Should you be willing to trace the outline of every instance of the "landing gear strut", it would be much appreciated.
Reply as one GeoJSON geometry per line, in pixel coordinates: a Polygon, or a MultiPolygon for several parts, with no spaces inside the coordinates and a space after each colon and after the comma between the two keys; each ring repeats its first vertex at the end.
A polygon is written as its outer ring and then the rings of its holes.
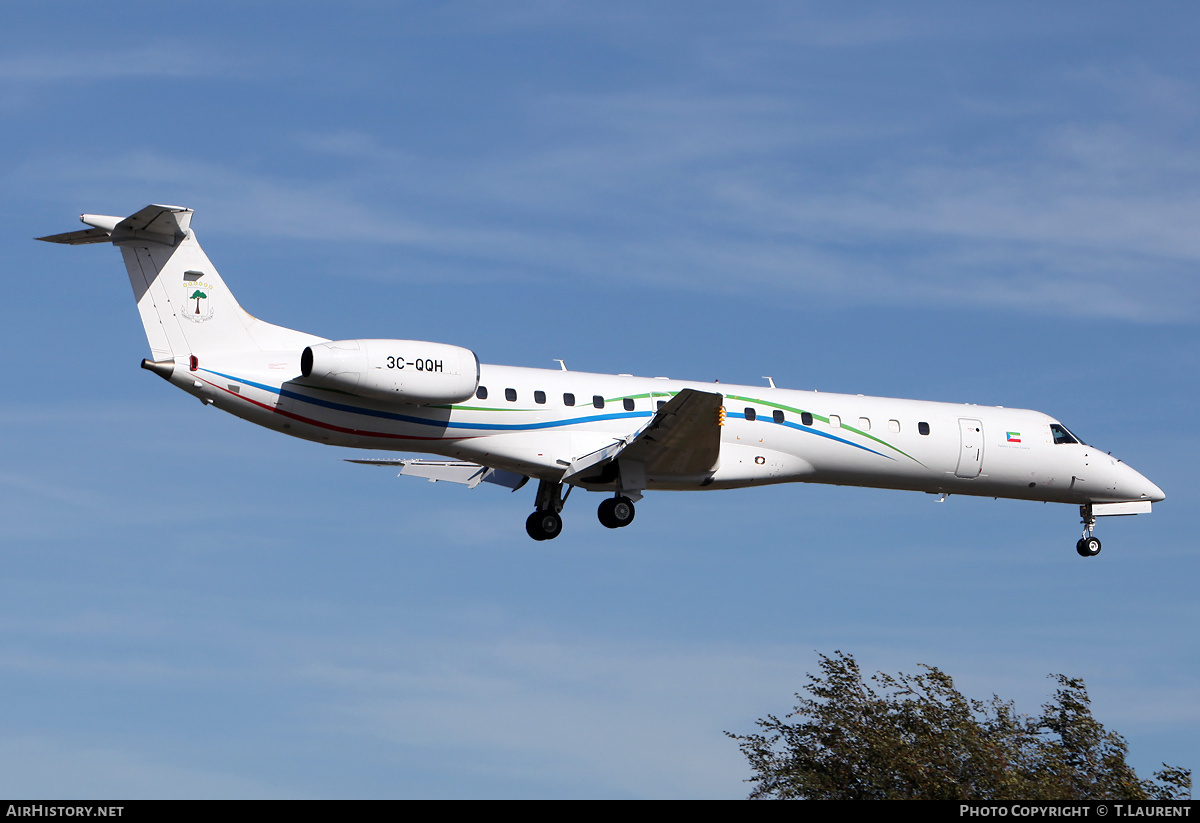
{"type": "Polygon", "coordinates": [[[634,502],[625,496],[617,496],[613,498],[605,499],[598,508],[598,517],[602,525],[611,529],[627,526],[633,521],[635,514],[634,502]]]}
{"type": "Polygon", "coordinates": [[[540,479],[536,500],[536,509],[526,520],[526,530],[530,537],[538,541],[548,540],[556,537],[562,532],[562,521],[560,513],[571,490],[567,490],[567,495],[562,495],[563,484],[540,479]]]}
{"type": "Polygon", "coordinates": [[[1083,535],[1076,545],[1077,554],[1084,557],[1093,557],[1101,552],[1101,542],[1091,534],[1095,526],[1096,520],[1091,504],[1083,504],[1080,508],[1083,530],[1083,535]]]}

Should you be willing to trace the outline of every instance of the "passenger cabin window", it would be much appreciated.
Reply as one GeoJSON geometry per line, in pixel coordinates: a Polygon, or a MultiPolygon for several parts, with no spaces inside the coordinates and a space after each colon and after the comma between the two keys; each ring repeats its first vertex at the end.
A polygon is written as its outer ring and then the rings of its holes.
{"type": "Polygon", "coordinates": [[[829,415],[829,423],[832,428],[841,428],[841,419],[839,415],[829,415]]]}
{"type": "Polygon", "coordinates": [[[1082,444],[1082,441],[1077,438],[1063,426],[1059,424],[1050,424],[1050,428],[1053,438],[1054,444],[1082,444]]]}
{"type": "Polygon", "coordinates": [[[888,422],[889,431],[893,433],[900,433],[900,424],[898,420],[893,419],[888,422]]]}
{"type": "Polygon", "coordinates": [[[593,406],[598,409],[603,409],[605,405],[605,399],[601,396],[597,395],[593,397],[593,406]]]}
{"type": "Polygon", "coordinates": [[[926,422],[918,422],[918,430],[919,434],[924,435],[930,435],[930,425],[926,422]]]}
{"type": "Polygon", "coordinates": [[[517,393],[515,389],[511,388],[505,388],[505,397],[507,401],[511,402],[515,402],[517,398],[517,393]]]}
{"type": "Polygon", "coordinates": [[[869,418],[861,417],[859,419],[859,429],[865,432],[870,431],[871,427],[871,423],[869,418]]]}
{"type": "Polygon", "coordinates": [[[539,390],[535,390],[534,397],[535,403],[540,404],[546,404],[546,395],[544,391],[539,390]]]}
{"type": "Polygon", "coordinates": [[[634,400],[631,398],[624,398],[623,402],[623,406],[626,411],[634,411],[634,400]]]}
{"type": "Polygon", "coordinates": [[[747,421],[754,421],[756,418],[756,412],[754,408],[747,407],[744,411],[744,416],[747,421]]]}
{"type": "Polygon", "coordinates": [[[564,405],[570,407],[575,405],[575,397],[573,393],[563,393],[563,401],[564,405]]]}
{"type": "Polygon", "coordinates": [[[487,388],[483,386],[479,386],[477,389],[476,394],[477,399],[484,400],[488,398],[488,392],[487,388]]]}
{"type": "Polygon", "coordinates": [[[807,426],[813,426],[813,415],[809,412],[801,412],[801,421],[802,425],[807,426]]]}
{"type": "Polygon", "coordinates": [[[772,413],[772,417],[775,423],[784,423],[784,412],[781,410],[774,410],[772,413]]]}

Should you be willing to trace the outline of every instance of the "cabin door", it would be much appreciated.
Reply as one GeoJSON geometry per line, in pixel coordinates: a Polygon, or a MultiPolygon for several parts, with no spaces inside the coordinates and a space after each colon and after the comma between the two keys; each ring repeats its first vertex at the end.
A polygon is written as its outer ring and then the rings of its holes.
{"type": "Polygon", "coordinates": [[[961,446],[958,463],[955,473],[959,478],[974,478],[980,475],[982,463],[983,443],[983,433],[981,421],[976,419],[960,419],[961,446]]]}

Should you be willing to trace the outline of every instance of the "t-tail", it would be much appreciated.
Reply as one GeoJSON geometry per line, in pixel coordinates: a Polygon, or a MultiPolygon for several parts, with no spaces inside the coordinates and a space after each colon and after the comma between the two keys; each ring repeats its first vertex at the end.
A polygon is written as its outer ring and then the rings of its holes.
{"type": "Polygon", "coordinates": [[[265,351],[299,351],[320,338],[260,321],[243,310],[203,251],[190,228],[192,209],[152,204],[127,217],[83,214],[80,220],[93,228],[38,238],[43,241],[73,245],[110,242],[120,248],[151,351],[150,361],[143,365],[161,372],[176,364],[213,354],[265,351]]]}

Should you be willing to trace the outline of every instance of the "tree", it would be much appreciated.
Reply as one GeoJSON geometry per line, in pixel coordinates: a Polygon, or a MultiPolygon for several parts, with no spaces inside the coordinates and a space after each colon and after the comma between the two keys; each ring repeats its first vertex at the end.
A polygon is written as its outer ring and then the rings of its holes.
{"type": "Polygon", "coordinates": [[[200,300],[208,297],[202,290],[196,290],[190,297],[189,299],[196,299],[196,305],[195,314],[200,314],[200,300]]]}
{"type": "Polygon", "coordinates": [[[989,701],[970,700],[957,691],[950,676],[929,665],[919,674],[876,674],[866,683],[853,656],[836,651],[833,657],[821,655],[821,675],[810,675],[806,694],[798,694],[796,709],[782,720],[770,715],[757,723],[761,733],[745,735],[726,734],[737,741],[754,771],[752,798],[809,799],[902,799],[1063,801],[1088,799],[1170,800],[1190,798],[1191,770],[1168,766],[1143,782],[1126,762],[1127,746],[1121,735],[1107,730],[1091,716],[1090,702],[1083,680],[1056,675],[1058,689],[1037,718],[1019,714],[1012,703],[995,696],[989,701]]]}

